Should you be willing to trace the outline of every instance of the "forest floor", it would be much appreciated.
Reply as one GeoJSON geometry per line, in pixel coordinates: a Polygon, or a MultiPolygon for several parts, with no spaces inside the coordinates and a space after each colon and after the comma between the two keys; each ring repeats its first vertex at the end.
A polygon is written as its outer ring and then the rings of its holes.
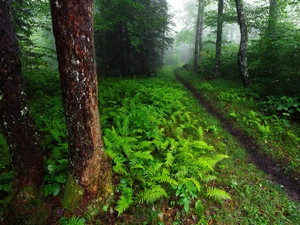
{"type": "MultiPolygon", "coordinates": [[[[69,211],[63,207],[64,183],[58,183],[54,177],[68,174],[68,168],[66,164],[68,153],[65,124],[58,75],[46,72],[25,76],[31,111],[38,128],[43,136],[46,160],[45,199],[45,207],[48,207],[51,215],[46,215],[43,207],[36,207],[23,223],[17,223],[17,218],[12,218],[15,223],[6,224],[39,224],[34,222],[41,214],[48,218],[43,224],[64,225],[77,224],[158,225],[193,225],[277,224],[288,225],[300,224],[300,187],[299,183],[300,161],[299,153],[300,145],[300,128],[291,126],[287,127],[281,124],[274,128],[272,120],[267,117],[260,119],[256,102],[261,99],[250,99],[253,95],[252,90],[241,88],[239,82],[224,80],[215,80],[205,81],[182,69],[175,71],[175,76],[172,68],[165,68],[155,77],[103,78],[99,84],[99,109],[101,117],[101,127],[107,151],[113,159],[115,196],[110,208],[105,209],[107,213],[98,213],[88,210],[69,211]],[[210,161],[208,157],[223,156],[207,173],[208,166],[201,167],[195,160],[209,164],[210,161]],[[207,193],[211,190],[221,190],[221,197],[216,199],[207,193]],[[175,179],[176,185],[166,182],[165,177],[175,179]],[[124,149],[138,151],[128,157],[124,149]],[[265,143],[273,155],[263,154],[266,149],[265,143]],[[199,182],[200,190],[190,180],[195,177],[194,182],[199,182]],[[268,129],[258,131],[259,125],[268,129]],[[225,192],[230,198],[221,198],[225,192]],[[201,176],[193,171],[201,170],[201,176]],[[49,189],[53,185],[59,189],[49,189]],[[280,159],[287,160],[286,165],[280,159]],[[52,172],[51,167],[57,168],[52,172]]],[[[10,213],[1,205],[7,205],[8,192],[1,190],[1,185],[10,185],[12,176],[4,179],[3,174],[11,174],[8,147],[0,130],[0,190],[0,225],[10,213]]]]}
{"type": "Polygon", "coordinates": [[[262,153],[261,148],[248,134],[236,126],[233,121],[227,119],[208,101],[206,99],[199,91],[188,82],[180,76],[176,70],[174,72],[176,77],[193,95],[199,102],[207,111],[218,119],[221,123],[223,128],[229,132],[244,148],[248,153],[252,162],[261,170],[266,174],[271,176],[272,181],[280,185],[294,201],[300,202],[300,179],[296,180],[293,174],[288,174],[284,171],[280,165],[280,162],[276,162],[266,155],[262,153]]]}

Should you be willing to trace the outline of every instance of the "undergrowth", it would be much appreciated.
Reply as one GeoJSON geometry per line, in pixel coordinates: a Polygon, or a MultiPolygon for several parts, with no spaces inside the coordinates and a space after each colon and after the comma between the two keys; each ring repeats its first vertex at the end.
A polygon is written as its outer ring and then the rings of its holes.
{"type": "Polygon", "coordinates": [[[125,211],[131,204],[152,203],[162,198],[174,198],[176,203],[183,206],[185,212],[189,212],[193,202],[201,196],[206,196],[217,199],[230,199],[229,195],[223,190],[213,187],[209,188],[211,182],[217,179],[217,175],[214,171],[215,164],[229,156],[215,152],[214,147],[206,143],[203,138],[204,132],[194,115],[187,109],[186,105],[189,101],[186,92],[178,88],[178,83],[173,84],[167,76],[158,78],[144,79],[113,80],[107,79],[101,82],[100,91],[100,115],[106,150],[113,160],[113,171],[120,175],[120,183],[115,191],[122,193],[115,207],[119,214],[125,211]]]}
{"type": "Polygon", "coordinates": [[[299,123],[294,119],[299,119],[299,99],[295,97],[291,97],[283,96],[279,97],[269,96],[264,99],[259,96],[254,90],[242,88],[240,80],[230,80],[218,79],[209,81],[205,81],[200,78],[196,78],[191,74],[183,70],[179,73],[194,85],[209,101],[213,102],[214,106],[228,119],[236,121],[238,126],[247,132],[249,136],[255,139],[259,145],[263,147],[264,153],[268,155],[275,160],[281,163],[286,171],[294,174],[296,180],[300,175],[300,156],[299,152],[300,136],[300,128],[299,123]]]}
{"type": "MultiPolygon", "coordinates": [[[[141,78],[121,79],[100,79],[99,100],[101,123],[106,150],[112,158],[115,183],[115,209],[107,209],[110,214],[116,209],[118,216],[115,224],[262,224],[296,224],[300,219],[299,206],[288,199],[279,186],[272,184],[267,177],[248,162],[246,153],[222,127],[216,119],[210,116],[173,76],[173,71],[163,71],[160,76],[148,79],[141,78]]],[[[68,148],[58,75],[41,72],[37,77],[25,76],[31,111],[40,132],[45,154],[45,195],[62,197],[67,171],[68,148]],[[47,80],[47,88],[43,79],[47,80]]],[[[283,139],[291,141],[299,137],[297,131],[288,120],[277,115],[268,115],[257,109],[256,101],[259,97],[250,91],[245,91],[236,84],[230,86],[227,91],[221,88],[225,82],[221,80],[206,82],[190,77],[196,86],[203,91],[207,98],[219,103],[219,108],[228,114],[228,118],[235,119],[244,126],[260,141],[266,144],[274,143],[272,137],[276,138],[276,147],[283,139]],[[291,130],[288,134],[285,129],[291,130]]],[[[3,192],[10,191],[12,178],[9,152],[4,137],[0,135],[1,173],[0,186],[3,192]]],[[[101,221],[87,221],[83,218],[61,216],[60,224],[68,224],[101,223],[101,221]]],[[[292,157],[292,150],[288,150],[288,156],[292,157]]],[[[291,147],[294,142],[285,144],[291,147]]],[[[299,155],[295,154],[293,163],[299,155]]],[[[292,168],[297,168],[297,164],[292,168]]]]}

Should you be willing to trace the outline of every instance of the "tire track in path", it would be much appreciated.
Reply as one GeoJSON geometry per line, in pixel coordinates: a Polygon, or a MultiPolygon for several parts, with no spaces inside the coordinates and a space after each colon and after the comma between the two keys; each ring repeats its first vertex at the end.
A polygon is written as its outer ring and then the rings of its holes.
{"type": "Polygon", "coordinates": [[[205,107],[208,112],[213,115],[221,122],[224,129],[226,130],[245,148],[249,155],[252,162],[261,170],[265,173],[269,175],[274,182],[282,186],[283,188],[292,199],[300,203],[300,179],[297,180],[288,174],[284,173],[284,171],[278,165],[278,163],[268,157],[260,152],[261,147],[256,144],[252,138],[248,136],[245,132],[240,129],[236,128],[233,123],[224,118],[224,116],[217,111],[204,97],[198,90],[189,83],[179,76],[176,70],[174,72],[176,77],[194,96],[198,100],[201,105],[205,107]]]}

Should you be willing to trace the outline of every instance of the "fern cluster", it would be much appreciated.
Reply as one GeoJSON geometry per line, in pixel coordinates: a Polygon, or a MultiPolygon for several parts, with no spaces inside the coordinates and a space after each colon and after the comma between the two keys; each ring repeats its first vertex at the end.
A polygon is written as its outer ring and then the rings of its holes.
{"type": "Polygon", "coordinates": [[[149,79],[105,80],[99,89],[105,90],[100,93],[100,113],[106,151],[113,158],[113,172],[120,174],[121,178],[117,191],[121,191],[121,196],[117,204],[116,210],[120,214],[132,204],[147,203],[152,203],[164,197],[177,196],[178,203],[183,205],[187,212],[193,198],[206,194],[211,197],[217,197],[230,198],[224,191],[216,189],[206,191],[207,182],[217,179],[213,169],[217,163],[228,156],[215,153],[213,146],[207,144],[203,138],[204,133],[193,113],[188,111],[184,103],[188,101],[186,92],[166,78],[153,78],[149,79]]]}

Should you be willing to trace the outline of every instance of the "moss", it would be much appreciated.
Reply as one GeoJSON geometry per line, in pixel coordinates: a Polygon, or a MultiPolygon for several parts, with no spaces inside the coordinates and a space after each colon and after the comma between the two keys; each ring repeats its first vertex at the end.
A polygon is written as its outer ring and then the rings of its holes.
{"type": "Polygon", "coordinates": [[[41,225],[46,224],[47,220],[51,214],[51,210],[47,204],[43,200],[42,188],[40,191],[36,188],[32,186],[28,186],[20,190],[16,191],[12,191],[5,201],[3,205],[7,208],[5,209],[6,213],[6,217],[4,222],[8,224],[18,224],[41,225]]]}
{"type": "Polygon", "coordinates": [[[80,207],[80,204],[84,193],[84,189],[77,183],[75,179],[70,172],[68,175],[68,179],[66,185],[64,195],[62,202],[64,208],[71,211],[75,210],[75,209],[80,207]]]}

